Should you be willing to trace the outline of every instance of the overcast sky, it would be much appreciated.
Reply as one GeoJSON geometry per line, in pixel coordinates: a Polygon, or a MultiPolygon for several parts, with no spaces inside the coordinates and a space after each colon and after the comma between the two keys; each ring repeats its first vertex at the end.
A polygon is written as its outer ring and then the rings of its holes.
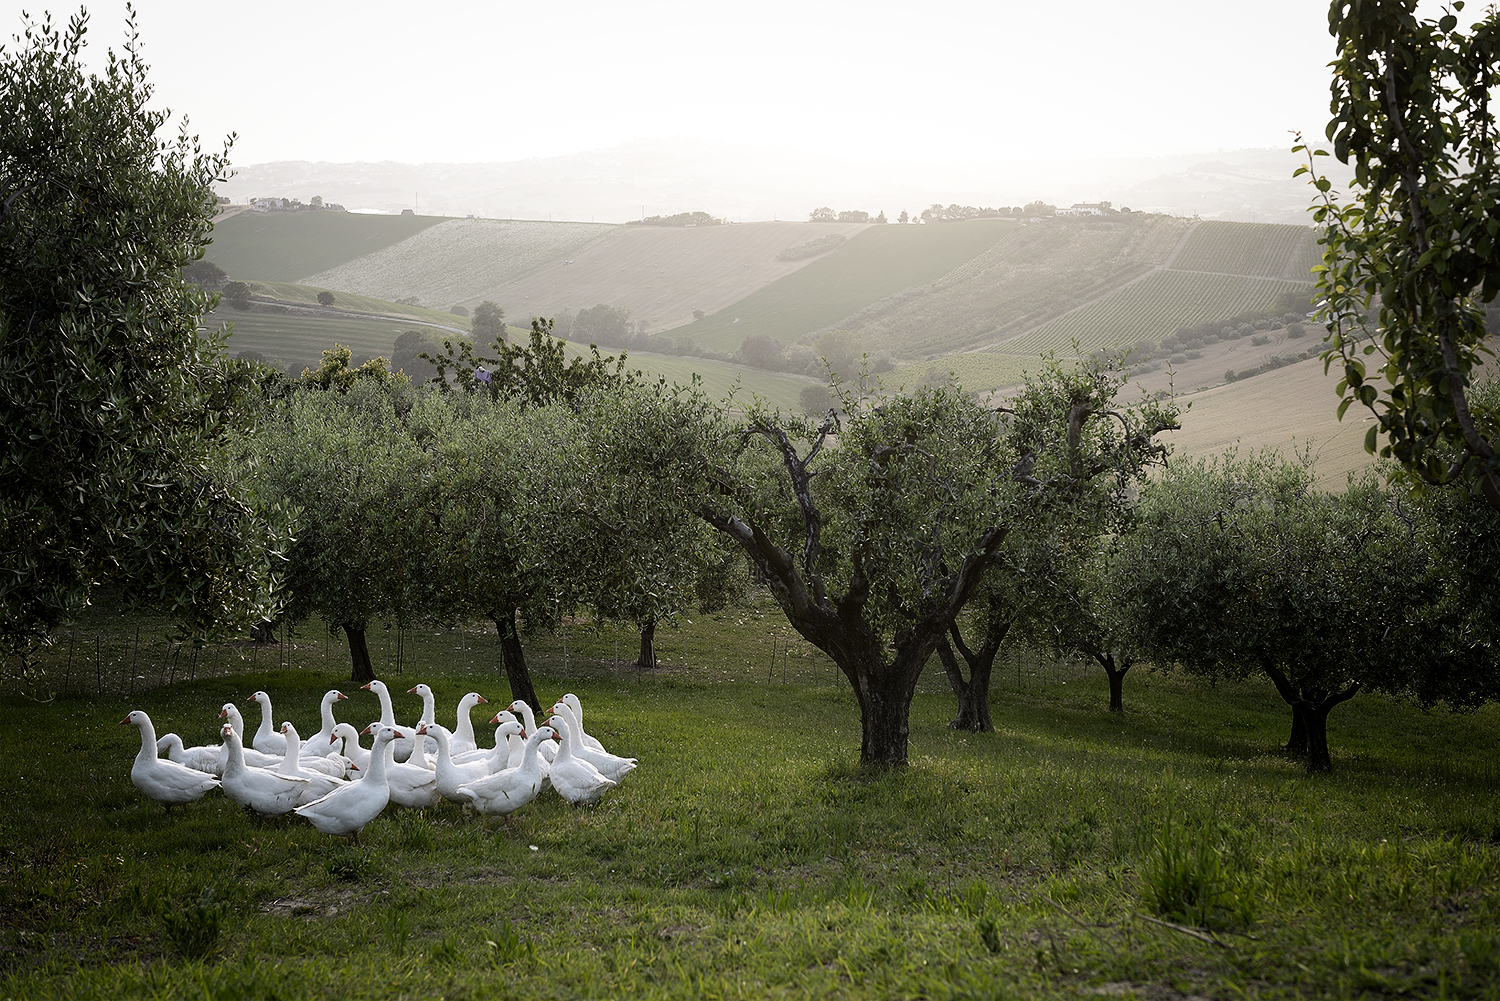
{"type": "MultiPolygon", "coordinates": [[[[698,137],[864,158],[954,164],[1055,155],[1140,155],[1288,145],[1292,128],[1318,135],[1327,121],[1327,63],[1333,55],[1325,4],[1314,0],[1075,0],[1071,2],[904,2],[581,0],[565,3],[283,0],[137,0],[139,29],[160,104],[187,114],[204,140],[238,132],[233,161],[241,165],[277,160],[468,162],[519,160],[611,146],[637,138],[698,137]]],[[[123,39],[124,0],[90,2],[92,58],[123,39]]],[[[77,6],[0,0],[5,42],[20,29],[22,9],[64,20],[77,6]]]]}

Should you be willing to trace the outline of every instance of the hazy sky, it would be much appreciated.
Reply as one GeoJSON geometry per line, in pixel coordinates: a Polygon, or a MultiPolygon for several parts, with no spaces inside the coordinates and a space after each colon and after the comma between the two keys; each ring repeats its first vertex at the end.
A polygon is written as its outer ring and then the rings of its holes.
{"type": "MultiPolygon", "coordinates": [[[[137,0],[139,28],[160,104],[187,114],[205,140],[238,132],[233,160],[242,165],[275,160],[503,161],[578,152],[641,138],[698,137],[866,158],[954,164],[1049,155],[1132,155],[1287,145],[1291,128],[1319,134],[1327,119],[1327,69],[1332,50],[1324,3],[1313,0],[1083,0],[1069,2],[766,2],[631,0],[551,2],[392,2],[137,0]]],[[[92,57],[123,39],[124,0],[90,2],[92,57]]],[[[10,45],[23,11],[64,20],[77,6],[0,0],[0,33],[10,45]]]]}

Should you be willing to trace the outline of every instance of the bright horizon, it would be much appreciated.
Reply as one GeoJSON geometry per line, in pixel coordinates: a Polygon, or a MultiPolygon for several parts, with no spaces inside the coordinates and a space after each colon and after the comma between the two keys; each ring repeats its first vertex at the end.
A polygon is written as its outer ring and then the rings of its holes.
{"type": "MultiPolygon", "coordinates": [[[[190,4],[182,0],[138,0],[138,26],[158,105],[183,115],[211,148],[228,132],[238,132],[232,160],[239,166],[282,160],[476,163],[542,158],[616,146],[637,139],[688,137],[876,162],[968,166],[1012,160],[1157,155],[1290,146],[1292,129],[1320,137],[1328,116],[1328,61],[1333,55],[1324,4],[1282,0],[1229,5],[1160,0],[1126,3],[1083,0],[1064,8],[1033,3],[935,4],[773,2],[742,5],[665,2],[537,5],[454,2],[418,7],[388,2],[190,4]]],[[[92,3],[87,61],[96,66],[124,40],[124,0],[92,3]]],[[[21,11],[65,21],[76,6],[5,2],[4,44],[21,30],[21,11]]]]}

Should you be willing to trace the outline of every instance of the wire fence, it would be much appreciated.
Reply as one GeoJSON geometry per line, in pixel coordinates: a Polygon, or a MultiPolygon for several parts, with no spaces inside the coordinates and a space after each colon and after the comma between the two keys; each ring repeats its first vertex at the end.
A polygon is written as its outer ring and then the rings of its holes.
{"type": "MultiPolygon", "coordinates": [[[[278,626],[273,638],[198,645],[167,639],[168,620],[95,607],[87,610],[22,672],[18,657],[5,662],[0,684],[7,693],[43,697],[56,693],[123,696],[174,683],[283,670],[312,671],[334,678],[347,678],[352,670],[346,635],[317,620],[278,626]]],[[[788,626],[774,607],[741,609],[662,624],[656,631],[656,666],[644,671],[637,665],[641,637],[632,625],[565,617],[556,629],[525,637],[527,668],[539,676],[562,679],[610,677],[638,681],[673,679],[842,687],[847,683],[833,661],[788,626]]],[[[445,627],[372,625],[365,636],[376,676],[475,678],[475,685],[504,681],[505,673],[496,627],[486,620],[445,627]]],[[[1095,664],[1060,658],[1049,651],[1012,644],[1002,649],[994,666],[990,687],[998,691],[1033,691],[1102,672],[1095,664]]],[[[918,683],[919,692],[947,691],[950,683],[935,656],[918,683]]]]}

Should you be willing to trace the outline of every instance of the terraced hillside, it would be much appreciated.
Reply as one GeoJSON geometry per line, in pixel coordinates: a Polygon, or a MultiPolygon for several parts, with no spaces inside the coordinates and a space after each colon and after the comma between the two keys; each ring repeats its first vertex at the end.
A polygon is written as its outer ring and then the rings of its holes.
{"type": "Polygon", "coordinates": [[[819,256],[780,261],[777,254],[829,236],[849,238],[868,228],[863,224],[767,222],[690,228],[633,226],[617,227],[596,242],[512,280],[485,288],[481,297],[501,303],[513,317],[549,316],[602,304],[629,309],[635,322],[644,322],[652,332],[693,322],[695,309],[709,314],[752,295],[762,287],[822,262],[819,256]]]}
{"type": "Polygon", "coordinates": [[[456,305],[471,306],[486,299],[496,300],[519,317],[514,298],[503,291],[505,285],[548,263],[562,260],[621,227],[583,223],[557,223],[477,219],[453,219],[424,230],[396,244],[301,279],[304,283],[391,300],[414,298],[431,308],[446,309],[456,305]]]}
{"type": "MultiPolygon", "coordinates": [[[[1192,223],[1186,220],[1162,216],[1130,216],[1114,221],[1050,220],[1030,225],[1003,224],[1003,236],[983,252],[925,285],[911,288],[838,320],[833,326],[855,332],[870,351],[885,350],[898,359],[914,360],[978,348],[1011,338],[1040,325],[1077,306],[1104,295],[1164,264],[1192,223]]],[[[929,228],[940,232],[976,224],[952,223],[929,228]]]]}
{"type": "MultiPolygon", "coordinates": [[[[733,352],[749,334],[767,334],[789,344],[886,298],[936,280],[976,258],[998,242],[1013,239],[1018,226],[1011,220],[979,220],[931,226],[871,225],[834,250],[707,317],[673,331],[713,350],[733,352]]],[[[822,228],[806,224],[803,232],[822,228]]]]}
{"type": "Polygon", "coordinates": [[[242,211],[217,221],[206,256],[235,279],[292,282],[385,249],[444,221],[443,217],[370,215],[340,212],[263,213],[242,211]]]}

